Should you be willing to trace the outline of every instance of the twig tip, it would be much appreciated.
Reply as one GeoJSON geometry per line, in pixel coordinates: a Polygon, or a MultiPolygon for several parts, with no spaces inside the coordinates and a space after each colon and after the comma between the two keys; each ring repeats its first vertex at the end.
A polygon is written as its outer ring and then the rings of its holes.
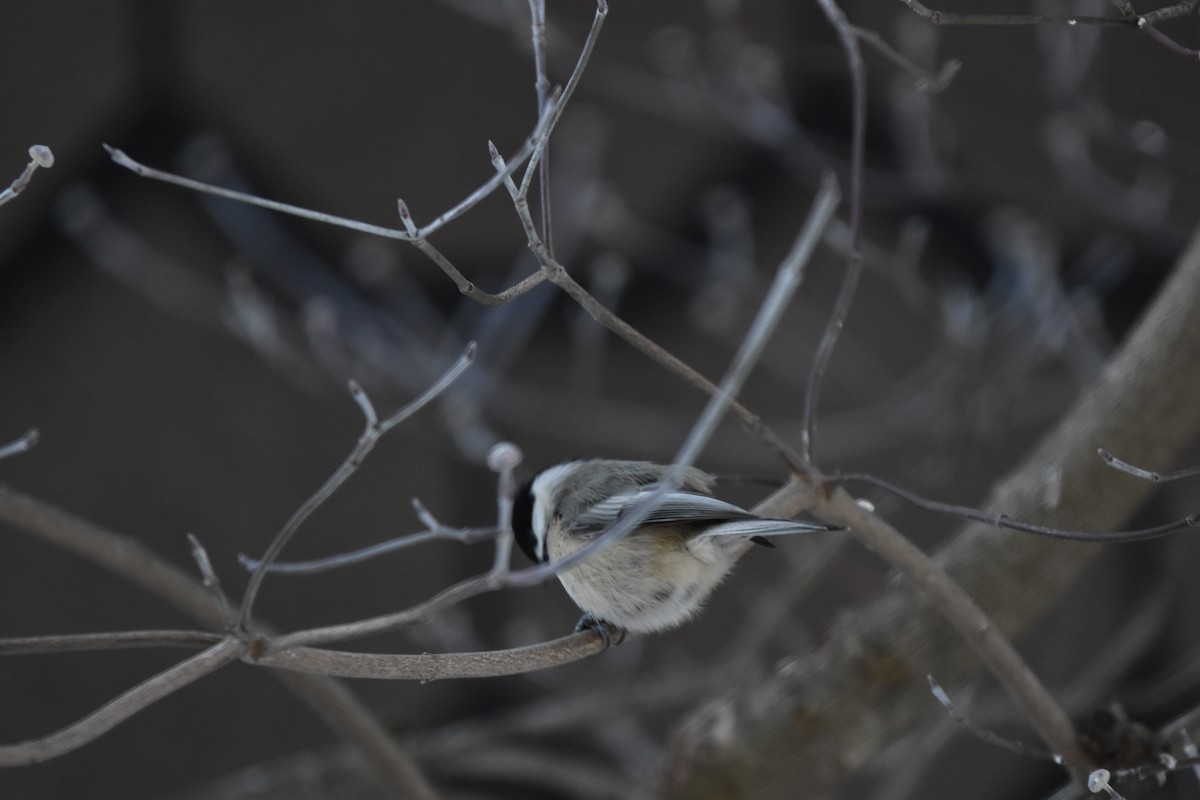
{"type": "Polygon", "coordinates": [[[486,461],[488,468],[494,472],[510,472],[520,465],[523,459],[523,454],[520,448],[512,442],[505,441],[495,444],[488,453],[486,461]]]}
{"type": "Polygon", "coordinates": [[[43,168],[49,168],[53,166],[54,162],[54,156],[50,148],[44,145],[34,145],[29,148],[28,153],[33,162],[43,168]]]}

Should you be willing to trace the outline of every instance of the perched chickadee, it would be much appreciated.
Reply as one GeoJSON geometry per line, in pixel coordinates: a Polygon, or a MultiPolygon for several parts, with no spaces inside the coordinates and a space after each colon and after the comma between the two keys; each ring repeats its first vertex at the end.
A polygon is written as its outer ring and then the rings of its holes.
{"type": "MultiPolygon", "coordinates": [[[[711,496],[713,476],[691,467],[684,472],[679,489],[667,493],[639,526],[614,544],[557,575],[569,595],[584,613],[580,625],[601,622],[631,632],[656,632],[679,626],[699,612],[704,601],[752,542],[770,546],[768,536],[838,529],[802,521],[765,519],[711,496]]],[[[670,467],[647,462],[597,459],[565,462],[542,471],[518,490],[513,509],[513,527],[517,543],[532,560],[541,563],[560,560],[588,544],[653,492],[670,467]]]]}

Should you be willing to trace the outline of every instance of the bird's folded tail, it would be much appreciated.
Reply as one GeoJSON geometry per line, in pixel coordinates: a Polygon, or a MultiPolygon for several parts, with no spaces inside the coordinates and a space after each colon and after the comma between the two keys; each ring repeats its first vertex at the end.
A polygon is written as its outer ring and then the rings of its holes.
{"type": "Polygon", "coordinates": [[[722,537],[729,536],[753,538],[757,542],[762,538],[764,544],[767,537],[805,533],[838,531],[844,528],[816,523],[793,520],[777,520],[752,518],[741,520],[733,520],[712,526],[702,533],[701,537],[722,537]]]}

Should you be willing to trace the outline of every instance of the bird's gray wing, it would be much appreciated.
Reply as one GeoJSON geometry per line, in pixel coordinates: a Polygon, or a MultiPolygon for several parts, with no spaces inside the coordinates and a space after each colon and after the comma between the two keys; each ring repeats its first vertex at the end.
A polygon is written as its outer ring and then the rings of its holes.
{"type": "MultiPolygon", "coordinates": [[[[754,516],[749,512],[737,506],[707,495],[681,491],[671,491],[661,497],[641,524],[656,525],[708,521],[717,522],[731,520],[755,520],[754,516]]],[[[576,518],[571,530],[582,533],[598,531],[609,527],[657,491],[655,486],[648,486],[637,491],[614,495],[592,505],[576,518]]]]}
{"type": "Polygon", "coordinates": [[[736,536],[743,537],[766,537],[822,531],[836,531],[842,528],[815,523],[792,520],[780,520],[752,518],[743,520],[737,520],[721,523],[705,529],[699,536],[704,537],[736,536]]]}

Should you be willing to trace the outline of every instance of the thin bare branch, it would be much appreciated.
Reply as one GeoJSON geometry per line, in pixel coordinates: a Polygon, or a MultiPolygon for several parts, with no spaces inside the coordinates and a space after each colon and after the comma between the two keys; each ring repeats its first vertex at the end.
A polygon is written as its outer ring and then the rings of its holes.
{"type": "Polygon", "coordinates": [[[33,174],[38,168],[50,168],[54,162],[54,157],[49,147],[42,145],[35,145],[30,147],[28,153],[31,159],[22,172],[12,183],[9,187],[0,193],[0,206],[13,199],[29,185],[33,174]]]}
{"type": "Polygon", "coordinates": [[[983,741],[1009,750],[1019,755],[1023,755],[1046,760],[1054,760],[1052,754],[1041,748],[1032,747],[1019,741],[1008,739],[977,725],[956,709],[948,694],[935,679],[931,674],[927,678],[932,695],[943,707],[951,718],[964,729],[983,741]]]}
{"type": "Polygon", "coordinates": [[[861,245],[861,215],[866,119],[866,93],[865,70],[860,49],[852,27],[834,0],[818,0],[820,6],[837,33],[845,54],[851,77],[853,105],[849,200],[849,253],[842,283],[829,320],[820,341],[810,369],[804,400],[800,454],[806,467],[813,465],[813,440],[817,423],[817,407],[822,381],[855,295],[863,264],[861,245]]]}
{"type": "Polygon", "coordinates": [[[124,693],[81,720],[55,733],[42,738],[0,747],[0,766],[15,766],[31,764],[60,756],[94,740],[126,719],[166,696],[236,660],[245,652],[247,646],[233,638],[225,638],[208,649],[155,676],[124,693]]]}
{"type": "Polygon", "coordinates": [[[225,630],[232,630],[234,623],[234,618],[230,610],[230,605],[205,549],[194,534],[188,533],[187,537],[193,558],[197,565],[202,577],[203,586],[212,595],[215,605],[224,624],[225,630]]]}
{"type": "Polygon", "coordinates": [[[999,630],[986,613],[940,565],[882,519],[865,510],[844,490],[838,489],[824,502],[818,504],[822,518],[852,529],[857,539],[912,579],[958,632],[978,653],[982,661],[1021,708],[1045,743],[1076,780],[1081,780],[1090,762],[1080,747],[1075,730],[1069,718],[1021,657],[1007,637],[999,630]]]}
{"type": "Polygon", "coordinates": [[[608,12],[607,0],[597,0],[597,10],[593,19],[593,23],[582,47],[575,67],[566,85],[561,93],[561,99],[550,98],[551,108],[549,113],[544,113],[543,119],[549,118],[545,133],[531,155],[522,182],[522,195],[526,196],[535,169],[548,145],[550,134],[560,115],[562,109],[572,96],[581,79],[599,36],[600,31],[608,12]]]}
{"type": "Polygon", "coordinates": [[[1008,26],[1025,26],[1043,24],[1086,25],[1103,25],[1126,26],[1130,24],[1126,19],[1115,17],[1080,15],[1065,16],[1061,15],[1024,14],[1008,15],[982,14],[962,14],[945,12],[927,7],[918,0],[900,0],[920,17],[935,25],[1008,26]]]}
{"type": "Polygon", "coordinates": [[[672,461],[672,468],[660,482],[658,489],[595,540],[562,559],[506,575],[503,583],[508,586],[533,586],[609,546],[634,529],[653,509],[658,499],[677,486],[685,469],[695,461],[726,411],[734,407],[734,400],[757,361],[764,347],[803,276],[803,270],[811,257],[840,198],[836,177],[827,172],[807,218],[791,250],[779,267],[775,279],[720,386],[714,388],[708,403],[672,461]]]}
{"type": "Polygon", "coordinates": [[[263,647],[263,656],[296,648],[363,637],[426,621],[444,610],[473,597],[501,588],[500,577],[489,573],[469,578],[452,585],[420,603],[406,609],[362,620],[309,629],[274,637],[263,647]]]}
{"type": "MultiPolygon", "coordinates": [[[[641,352],[711,397],[720,391],[718,387],[691,367],[646,337],[600,303],[581,285],[570,276],[566,269],[547,253],[539,240],[523,194],[512,180],[505,182],[528,238],[530,247],[542,265],[540,273],[565,292],[594,319],[625,340],[641,352]]],[[[758,417],[734,399],[729,407],[747,429],[770,447],[795,471],[805,466],[798,453],[779,437],[758,417]]],[[[821,232],[827,226],[840,193],[827,177],[816,198],[798,242],[804,239],[811,225],[818,225],[821,232]]],[[[503,163],[493,146],[493,162],[499,169],[503,163]]]]}
{"type": "Polygon", "coordinates": [[[29,451],[37,444],[40,434],[36,428],[31,428],[19,438],[0,447],[0,460],[15,455],[29,451]]]}
{"type": "MultiPolygon", "coordinates": [[[[835,177],[827,175],[791,251],[781,264],[776,278],[722,385],[709,390],[712,399],[674,461],[681,470],[697,456],[726,408],[739,408],[733,398],[748,374],[791,295],[799,284],[803,269],[818,244],[840,196],[835,177]]],[[[515,588],[536,585],[614,542],[638,524],[653,507],[653,497],[597,539],[565,559],[516,571],[497,571],[467,579],[410,608],[364,620],[296,632],[273,639],[266,648],[266,653],[276,653],[294,648],[364,636],[423,621],[445,609],[472,597],[502,588],[515,588]]],[[[595,302],[586,291],[569,279],[562,267],[540,251],[538,257],[555,266],[560,273],[551,279],[583,304],[595,302]]],[[[633,330],[635,346],[658,348],[633,330]]],[[[617,324],[626,325],[617,316],[609,315],[617,324]]],[[[431,515],[426,524],[437,524],[431,515]]],[[[670,486],[669,476],[662,485],[670,486]]]]}
{"type": "MultiPolygon", "coordinates": [[[[550,82],[547,75],[546,54],[546,23],[545,0],[529,0],[531,24],[531,41],[535,71],[535,88],[537,95],[539,116],[544,115],[550,91],[550,82]]],[[[550,165],[549,152],[542,154],[541,162],[538,166],[542,239],[549,251],[553,253],[552,234],[552,216],[550,186],[550,165]]]]}
{"type": "MultiPolygon", "coordinates": [[[[175,185],[195,191],[264,208],[289,215],[387,238],[410,242],[430,235],[483,200],[502,184],[503,176],[493,175],[458,204],[415,232],[380,226],[224,188],[153,168],[136,161],[119,149],[104,143],[104,148],[115,163],[141,176],[175,185]]],[[[544,117],[520,149],[508,160],[514,172],[534,152],[545,133],[547,126],[558,116],[554,112],[544,117]]]]}
{"type": "MultiPolygon", "coordinates": [[[[165,600],[189,615],[214,628],[222,627],[222,621],[211,601],[210,594],[190,574],[165,562],[135,539],[109,531],[0,484],[0,519],[88,560],[165,600]]],[[[409,756],[398,748],[386,729],[345,686],[330,678],[280,672],[280,680],[334,730],[351,742],[366,755],[375,771],[394,791],[423,800],[434,800],[438,795],[409,756]]]]}
{"type": "Polygon", "coordinates": [[[1116,457],[1103,448],[1099,448],[1098,453],[1101,459],[1111,467],[1118,470],[1152,482],[1167,482],[1200,475],[1200,466],[1189,467],[1176,470],[1159,472],[1145,470],[1116,457]]]}
{"type": "Polygon", "coordinates": [[[1154,25],[1162,20],[1190,13],[1197,5],[1196,0],[1188,0],[1142,15],[1136,14],[1127,0],[1115,0],[1114,4],[1123,14],[1119,17],[1084,15],[1051,15],[1029,14],[1002,15],[949,13],[929,8],[918,0],[900,0],[922,18],[935,25],[1004,26],[1024,26],[1050,24],[1073,26],[1080,25],[1103,25],[1133,27],[1140,29],[1158,42],[1179,55],[1193,59],[1200,57],[1200,51],[1185,47],[1156,29],[1154,25]]]}
{"type": "MultiPolygon", "coordinates": [[[[816,797],[832,793],[839,780],[870,761],[928,711],[928,691],[912,678],[936,670],[946,684],[960,685],[978,672],[980,663],[997,668],[990,654],[978,659],[978,641],[999,631],[1013,637],[1027,630],[1096,558],[1102,548],[1077,546],[1037,536],[1021,536],[972,523],[937,553],[936,562],[994,616],[975,627],[943,624],[949,605],[920,583],[930,602],[923,603],[906,578],[877,601],[836,622],[820,647],[787,660],[787,667],[758,682],[729,688],[675,731],[672,768],[677,797],[721,779],[724,786],[803,786],[805,796],[816,797]]],[[[1200,295],[1200,234],[1199,230],[1179,258],[1173,274],[1099,378],[1013,472],[997,485],[987,506],[1077,526],[1118,526],[1143,504],[1152,487],[1144,481],[1114,481],[1095,453],[1096,442],[1104,442],[1136,459],[1170,462],[1200,430],[1200,405],[1194,403],[1200,347],[1200,323],[1194,298],[1200,295]],[[1044,486],[1052,475],[1062,475],[1063,491],[1048,505],[1044,486]]],[[[824,515],[824,486],[796,480],[754,510],[762,516],[776,516],[804,506],[824,522],[857,525],[856,521],[824,515]]],[[[828,500],[874,526],[876,520],[839,489],[828,500]]],[[[1073,742],[1069,721],[1062,731],[1073,742]]],[[[874,535],[867,544],[879,551],[874,535]]]]}
{"type": "Polygon", "coordinates": [[[529,646],[507,650],[470,653],[406,655],[361,653],[297,647],[268,652],[255,662],[270,667],[342,677],[431,681],[455,678],[487,677],[518,674],[570,663],[604,651],[604,646],[600,638],[591,632],[581,632],[562,638],[529,646]]]}
{"type": "Polygon", "coordinates": [[[918,91],[934,94],[938,94],[946,90],[961,69],[963,63],[956,59],[948,59],[936,73],[920,66],[894,48],[876,32],[855,26],[849,28],[857,38],[867,43],[888,60],[900,68],[914,80],[918,91]]]}
{"type": "Polygon", "coordinates": [[[160,647],[209,647],[227,638],[222,634],[200,631],[172,630],[141,630],[124,632],[7,638],[0,639],[0,655],[14,655],[160,647]]]}
{"type": "MultiPolygon", "coordinates": [[[[436,540],[451,540],[469,544],[494,538],[497,532],[494,527],[455,528],[439,525],[433,528],[399,537],[353,551],[317,559],[295,562],[275,562],[267,567],[267,571],[273,574],[303,575],[316,573],[364,562],[383,555],[436,540]]],[[[257,569],[261,561],[239,553],[238,560],[248,572],[257,569]]]]}
{"type": "Polygon", "coordinates": [[[300,525],[342,485],[358,468],[374,447],[381,436],[427,405],[450,386],[473,363],[476,347],[472,341],[457,361],[432,385],[421,396],[380,422],[363,390],[352,382],[350,391],[364,414],[367,423],[363,434],[343,463],[330,477],[292,516],[270,544],[250,577],[243,599],[238,622],[239,629],[246,632],[251,630],[252,609],[258,592],[270,566],[297,531],[300,525]]]}
{"type": "Polygon", "coordinates": [[[1177,521],[1154,527],[1121,531],[1090,532],[1064,529],[1024,522],[1012,518],[1004,514],[992,513],[973,508],[938,502],[928,499],[884,479],[865,473],[848,473],[830,476],[826,480],[830,483],[842,483],[857,482],[875,486],[918,507],[938,513],[946,514],[996,527],[1037,534],[1054,538],[1083,542],[1114,543],[1143,541],[1162,537],[1189,528],[1200,527],[1200,516],[1194,514],[1177,521]]]}
{"type": "Polygon", "coordinates": [[[512,527],[512,514],[514,502],[518,487],[515,471],[523,459],[523,452],[512,442],[501,442],[494,446],[489,453],[487,459],[487,467],[498,474],[497,499],[497,534],[495,538],[495,549],[492,573],[498,575],[508,571],[511,566],[511,554],[515,536],[512,527]]]}

